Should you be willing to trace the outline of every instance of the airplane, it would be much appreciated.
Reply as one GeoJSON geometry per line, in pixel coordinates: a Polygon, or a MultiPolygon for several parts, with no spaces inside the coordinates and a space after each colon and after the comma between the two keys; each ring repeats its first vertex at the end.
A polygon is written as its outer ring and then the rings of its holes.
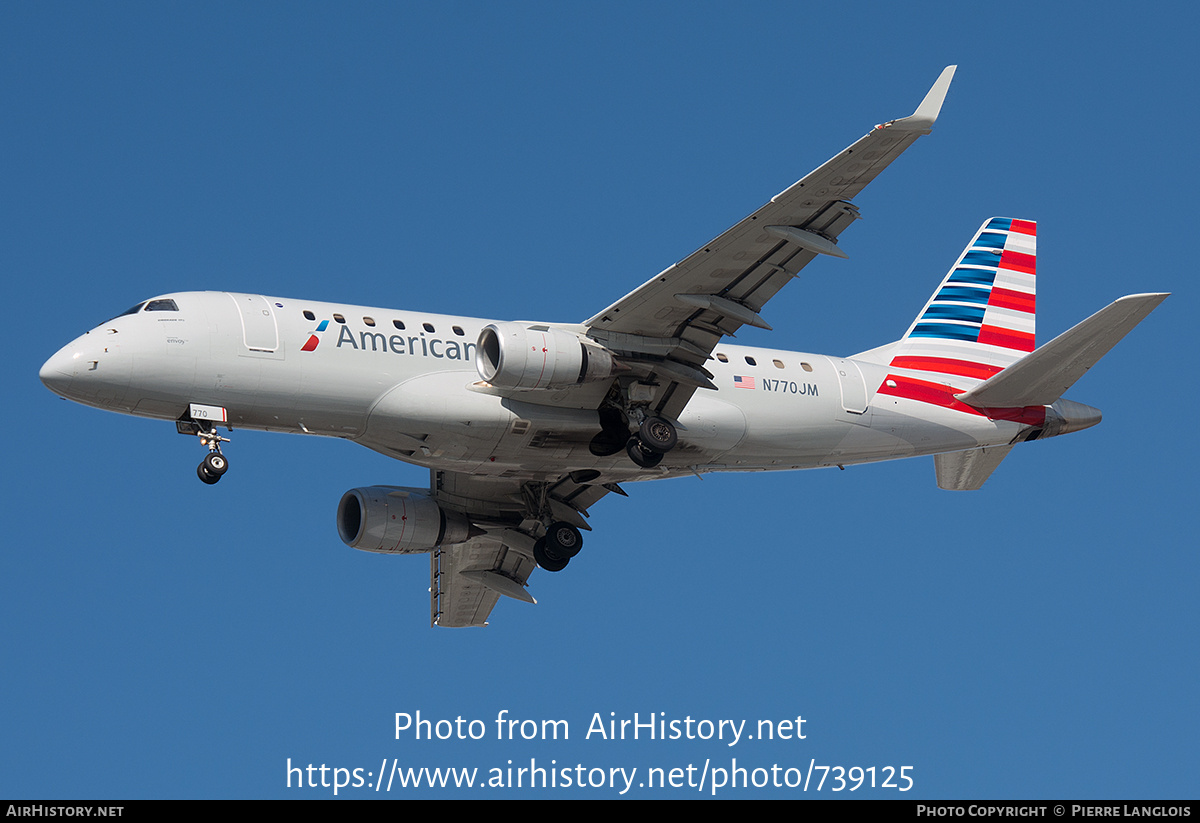
{"type": "Polygon", "coordinates": [[[978,489],[1017,443],[1078,431],[1100,423],[1100,411],[1062,396],[1079,378],[1169,295],[1160,293],[1124,296],[1046,344],[1035,347],[1036,224],[1026,219],[992,218],[984,221],[900,340],[847,357],[738,346],[727,342],[743,325],[771,329],[760,311],[816,257],[846,258],[839,236],[860,217],[852,199],[937,120],[956,67],[948,66],[910,116],[885,122],[704,246],[582,323],[500,321],[224,292],[174,292],[143,301],[63,347],[39,371],[44,385],[65,398],[110,411],[170,421],[209,450],[196,471],[206,485],[219,482],[230,465],[221,447],[234,427],[339,437],[431,471],[429,488],[370,486],[348,490],[339,501],[335,523],[342,541],[355,549],[388,554],[430,554],[430,625],[449,627],[483,626],[501,596],[534,603],[526,582],[535,568],[560,572],[581,549],[590,507],[630,482],[729,471],[806,469],[934,455],[938,486],[953,490],[978,489]]]}

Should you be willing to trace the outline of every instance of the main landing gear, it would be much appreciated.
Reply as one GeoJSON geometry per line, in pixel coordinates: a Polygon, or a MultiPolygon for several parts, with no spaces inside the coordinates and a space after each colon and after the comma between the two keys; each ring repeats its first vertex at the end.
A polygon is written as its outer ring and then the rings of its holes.
{"type": "Polygon", "coordinates": [[[670,422],[660,417],[646,417],[640,426],[637,434],[629,438],[625,447],[627,454],[634,463],[643,468],[653,468],[659,464],[665,454],[675,447],[678,440],[677,431],[670,422]]]}
{"type": "Polygon", "coordinates": [[[641,422],[636,434],[630,435],[628,417],[615,409],[607,408],[600,411],[601,431],[591,441],[589,448],[593,455],[604,457],[619,453],[623,449],[635,464],[643,468],[653,468],[660,463],[664,455],[677,445],[678,435],[675,426],[665,418],[645,415],[643,411],[635,410],[634,414],[641,416],[641,422]]]}
{"type": "Polygon", "coordinates": [[[551,524],[547,529],[546,535],[535,542],[533,549],[534,557],[539,567],[552,572],[561,571],[582,548],[583,540],[580,530],[570,523],[559,521],[551,524]]]}

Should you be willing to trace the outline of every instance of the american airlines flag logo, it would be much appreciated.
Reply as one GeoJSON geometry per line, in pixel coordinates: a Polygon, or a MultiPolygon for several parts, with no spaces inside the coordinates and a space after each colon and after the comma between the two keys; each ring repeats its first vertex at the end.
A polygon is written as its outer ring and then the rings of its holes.
{"type": "Polygon", "coordinates": [[[300,351],[309,352],[315,350],[320,341],[319,335],[326,330],[329,320],[322,320],[316,330],[311,333],[309,338],[302,347],[300,351]]]}
{"type": "Polygon", "coordinates": [[[742,376],[734,375],[734,387],[736,388],[755,389],[755,378],[750,376],[742,376]]]}

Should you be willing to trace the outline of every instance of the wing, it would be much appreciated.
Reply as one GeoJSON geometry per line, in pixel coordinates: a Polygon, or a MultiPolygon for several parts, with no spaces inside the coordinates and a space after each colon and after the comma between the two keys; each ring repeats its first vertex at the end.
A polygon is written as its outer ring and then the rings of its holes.
{"type": "Polygon", "coordinates": [[[474,538],[467,542],[437,549],[431,555],[431,626],[454,627],[481,627],[487,625],[487,618],[502,594],[532,603],[537,602],[524,590],[525,583],[536,565],[532,556],[513,550],[501,540],[490,536],[474,538]]]}
{"type": "Polygon", "coordinates": [[[463,543],[440,547],[431,554],[431,625],[446,627],[482,627],[501,596],[529,603],[536,603],[525,587],[536,565],[533,553],[534,538],[527,533],[543,510],[555,519],[568,522],[587,531],[587,508],[610,492],[625,494],[616,484],[590,484],[597,472],[577,472],[546,481],[523,481],[433,470],[431,474],[431,492],[441,506],[466,514],[472,523],[487,531],[463,543]]]}
{"type": "MultiPolygon", "coordinates": [[[[704,366],[719,340],[747,324],[769,328],[758,311],[817,254],[845,257],[836,242],[841,232],[858,217],[858,209],[848,202],[921,135],[931,131],[956,67],[945,69],[912,116],[882,124],[708,244],[573,330],[582,331],[616,355],[651,391],[647,406],[665,417],[676,419],[697,388],[716,388],[704,366]]],[[[431,561],[431,624],[443,626],[483,626],[501,596],[534,603],[525,586],[536,564],[533,556],[534,536],[549,516],[587,530],[587,507],[610,492],[625,493],[613,483],[594,483],[600,473],[590,470],[534,481],[433,471],[431,489],[440,506],[464,513],[484,534],[434,552],[431,561]]],[[[505,391],[533,402],[592,408],[608,389],[600,383],[556,393],[552,399],[534,390],[505,391]]]]}
{"type": "Polygon", "coordinates": [[[835,242],[843,230],[858,218],[858,209],[848,202],[921,135],[929,133],[937,117],[956,67],[951,65],[943,71],[912,116],[878,125],[863,137],[721,235],[587,321],[588,334],[647,375],[647,382],[660,384],[651,406],[667,417],[676,418],[697,387],[712,388],[711,375],[702,367],[723,335],[731,335],[746,324],[770,329],[759,313],[765,303],[817,255],[847,257],[835,242]]]}

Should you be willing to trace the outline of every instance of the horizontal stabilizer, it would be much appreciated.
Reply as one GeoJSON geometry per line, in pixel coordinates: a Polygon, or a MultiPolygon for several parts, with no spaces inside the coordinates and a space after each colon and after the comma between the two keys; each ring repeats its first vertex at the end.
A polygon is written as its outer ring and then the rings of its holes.
{"type": "Polygon", "coordinates": [[[1012,444],[964,451],[934,455],[938,487],[946,490],[978,490],[996,468],[1012,449],[1012,444]]]}
{"type": "Polygon", "coordinates": [[[1169,295],[1165,293],[1131,295],[1121,298],[970,390],[956,396],[959,401],[977,408],[1012,408],[1052,404],[1060,398],[1075,382],[1169,295]]]}

